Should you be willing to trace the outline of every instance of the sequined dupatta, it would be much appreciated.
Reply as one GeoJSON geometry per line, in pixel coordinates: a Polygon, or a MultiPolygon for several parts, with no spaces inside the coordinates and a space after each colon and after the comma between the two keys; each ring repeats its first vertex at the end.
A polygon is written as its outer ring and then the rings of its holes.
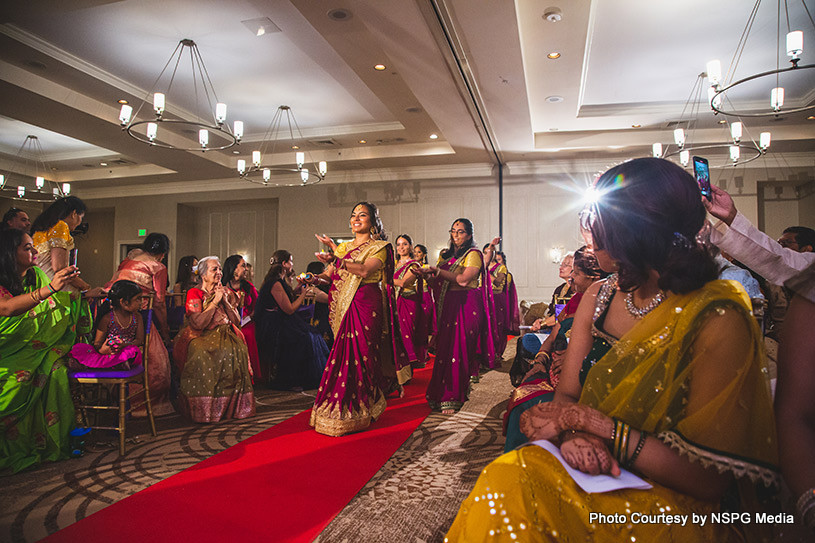
{"type": "Polygon", "coordinates": [[[712,281],[699,290],[684,295],[674,294],[646,316],[619,341],[588,373],[580,401],[610,416],[616,417],[636,428],[649,432],[692,460],[754,482],[760,481],[768,485],[777,481],[778,454],[771,396],[760,330],[750,311],[750,300],[734,281],[712,281]]]}
{"type": "MultiPolygon", "coordinates": [[[[361,264],[385,248],[386,256],[382,271],[382,309],[384,314],[382,328],[382,348],[380,352],[385,377],[396,377],[400,384],[408,381],[412,376],[409,358],[401,341],[395,301],[396,294],[393,282],[395,264],[392,245],[384,241],[372,240],[348,251],[341,259],[361,264]]],[[[329,294],[330,321],[335,337],[337,336],[344,317],[362,283],[362,278],[345,270],[335,268],[329,294]]]]}

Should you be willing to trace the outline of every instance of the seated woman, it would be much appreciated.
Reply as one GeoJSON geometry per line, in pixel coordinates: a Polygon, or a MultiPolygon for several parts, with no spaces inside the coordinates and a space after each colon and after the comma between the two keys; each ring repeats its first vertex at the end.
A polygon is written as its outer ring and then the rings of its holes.
{"type": "Polygon", "coordinates": [[[315,297],[315,287],[305,285],[296,296],[289,283],[294,273],[293,257],[287,250],[277,250],[270,260],[271,266],[262,285],[255,309],[255,318],[259,340],[258,347],[262,370],[272,388],[284,390],[300,390],[317,388],[326,364],[329,350],[319,332],[296,313],[306,299],[315,297]]]}
{"type": "MultiPolygon", "coordinates": [[[[584,292],[597,280],[604,278],[607,274],[600,269],[595,257],[586,247],[582,247],[574,254],[570,280],[575,292],[566,306],[560,313],[549,337],[544,341],[535,357],[534,362],[522,378],[522,384],[512,391],[504,417],[505,453],[528,441],[526,437],[521,433],[519,425],[521,414],[534,405],[552,400],[557,387],[574,317],[584,292]]],[[[603,338],[595,338],[595,351],[604,354],[611,345],[603,338]]],[[[581,384],[590,366],[581,369],[581,384]]],[[[585,362],[588,366],[590,360],[596,361],[598,357],[587,357],[585,362]]]]}
{"type": "Polygon", "coordinates": [[[236,254],[228,257],[224,263],[222,284],[232,291],[238,298],[239,302],[238,309],[241,319],[240,327],[248,348],[251,367],[256,380],[261,379],[255,330],[255,323],[252,319],[258,297],[258,292],[252,283],[245,278],[246,272],[246,262],[242,256],[236,254]]]}
{"type": "Polygon", "coordinates": [[[172,354],[180,376],[180,386],[178,404],[179,410],[194,422],[216,422],[228,418],[242,419],[254,415],[256,409],[251,379],[251,372],[247,347],[239,329],[240,319],[237,309],[237,296],[221,284],[222,273],[219,259],[212,255],[199,260],[198,274],[202,281],[201,286],[189,289],[186,300],[187,316],[186,324],[176,337],[172,354]]]}
{"type": "Polygon", "coordinates": [[[198,258],[194,255],[188,255],[183,257],[179,260],[177,272],[177,280],[172,290],[173,293],[185,293],[190,289],[198,285],[198,280],[196,274],[196,270],[198,263],[198,258]]]}
{"type": "Polygon", "coordinates": [[[50,281],[45,273],[35,265],[38,253],[30,236],[20,229],[0,229],[0,391],[0,471],[8,469],[17,472],[47,460],[54,461],[69,457],[69,433],[74,426],[74,408],[71,398],[66,368],[59,358],[69,351],[76,334],[71,301],[53,296],[64,289],[78,275],[75,266],[62,267],[50,281]]]}
{"type": "MultiPolygon", "coordinates": [[[[595,184],[602,197],[588,215],[595,253],[601,268],[619,270],[615,278],[588,288],[577,311],[561,380],[553,402],[536,405],[521,416],[521,430],[532,440],[552,440],[570,466],[586,473],[619,475],[621,465],[645,478],[653,487],[646,490],[628,488],[589,494],[575,483],[559,460],[540,445],[531,445],[503,455],[483,471],[470,497],[464,502],[448,534],[449,541],[482,541],[514,533],[519,541],[653,541],[718,542],[743,540],[739,523],[632,523],[633,514],[707,515],[724,511],[722,503],[748,513],[757,507],[757,487],[777,482],[777,453],[772,404],[762,351],[761,335],[744,291],[731,282],[716,280],[717,269],[709,253],[695,240],[706,216],[697,184],[691,175],[667,159],[648,158],[629,161],[607,171],[595,184]],[[589,370],[581,391],[579,375],[583,359],[590,354],[593,334],[620,338],[589,370]],[[623,522],[600,523],[592,513],[625,515],[623,522]],[[597,318],[605,311],[605,319],[598,327],[597,318]]],[[[752,535],[761,528],[755,524],[747,527],[752,535]]]]}
{"type": "Polygon", "coordinates": [[[99,319],[96,325],[94,344],[78,343],[71,348],[71,355],[76,362],[76,368],[73,364],[71,369],[80,369],[91,368],[96,369],[127,370],[142,363],[142,355],[138,346],[144,345],[145,331],[144,322],[140,313],[142,302],[142,290],[136,283],[126,280],[119,280],[112,285],[107,296],[110,301],[111,310],[99,319]]]}

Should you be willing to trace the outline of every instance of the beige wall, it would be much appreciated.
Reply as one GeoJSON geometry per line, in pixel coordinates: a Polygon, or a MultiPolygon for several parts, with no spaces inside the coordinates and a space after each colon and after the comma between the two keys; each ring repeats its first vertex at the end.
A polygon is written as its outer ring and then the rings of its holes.
{"type": "Polygon", "coordinates": [[[114,243],[115,209],[94,207],[87,212],[84,220],[89,223],[89,230],[87,234],[75,236],[75,244],[78,251],[78,263],[84,280],[94,286],[102,285],[112,277],[112,269],[110,265],[114,258],[114,243]]]}

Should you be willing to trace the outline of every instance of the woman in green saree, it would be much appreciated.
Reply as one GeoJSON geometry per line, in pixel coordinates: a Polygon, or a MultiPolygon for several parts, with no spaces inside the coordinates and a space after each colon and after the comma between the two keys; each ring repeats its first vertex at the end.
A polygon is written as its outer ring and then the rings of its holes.
{"type": "Polygon", "coordinates": [[[575,316],[561,379],[553,402],[538,404],[521,415],[520,428],[530,440],[548,440],[561,452],[563,464],[542,441],[505,454],[485,468],[447,535],[450,541],[514,540],[519,541],[667,541],[710,542],[740,541],[759,534],[767,525],[713,522],[711,513],[749,513],[758,511],[760,488],[777,483],[777,446],[772,404],[761,336],[745,292],[736,282],[715,280],[718,272],[708,251],[695,238],[706,216],[694,178],[672,162],[650,158],[630,161],[609,170],[595,184],[601,200],[590,209],[588,224],[600,267],[618,272],[604,283],[597,283],[586,291],[575,316]],[[619,476],[621,465],[646,480],[653,488],[586,492],[566,470],[566,466],[585,473],[619,476]],[[612,338],[613,347],[591,366],[581,389],[578,375],[595,337],[612,338]]]}
{"type": "Polygon", "coordinates": [[[68,384],[67,369],[59,358],[70,350],[77,333],[77,319],[68,293],[60,291],[73,279],[77,278],[78,272],[72,265],[59,270],[50,281],[44,272],[35,265],[37,254],[31,237],[22,231],[7,229],[0,232],[0,392],[0,470],[12,469],[15,473],[45,460],[57,460],[69,457],[68,443],[69,433],[74,426],[74,409],[68,384]]]}

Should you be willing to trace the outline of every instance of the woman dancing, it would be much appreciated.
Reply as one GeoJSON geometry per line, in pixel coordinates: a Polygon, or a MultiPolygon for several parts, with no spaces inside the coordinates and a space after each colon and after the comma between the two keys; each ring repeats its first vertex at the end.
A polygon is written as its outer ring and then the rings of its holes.
{"type": "MultiPolygon", "coordinates": [[[[554,455],[535,443],[504,455],[485,468],[447,535],[450,541],[482,541],[505,537],[523,541],[742,541],[738,523],[601,523],[590,512],[701,515],[722,512],[724,502],[734,511],[751,512],[758,507],[756,487],[776,483],[778,458],[772,404],[761,335],[745,291],[732,281],[716,281],[717,269],[709,252],[695,240],[706,216],[695,179],[676,164],[657,158],[631,160],[604,173],[595,184],[602,197],[587,216],[596,256],[601,267],[618,273],[586,290],[575,316],[561,379],[553,402],[536,405],[521,416],[521,429],[529,439],[553,441],[570,467],[587,473],[619,475],[621,465],[647,479],[653,488],[645,490],[627,488],[591,494],[579,487],[554,455]],[[594,336],[616,338],[611,349],[591,366],[581,390],[579,375],[583,361],[591,352],[594,336]]],[[[751,536],[762,526],[750,525],[751,536]]]]}
{"type": "Polygon", "coordinates": [[[395,308],[392,278],[394,269],[393,250],[387,240],[375,204],[361,202],[353,208],[349,223],[355,240],[336,245],[329,236],[317,235],[318,239],[332,250],[333,254],[319,253],[318,258],[327,264],[326,271],[315,279],[330,282],[330,318],[335,338],[317,394],[310,422],[317,432],[331,436],[338,436],[365,429],[384,412],[386,406],[385,393],[391,388],[399,388],[411,378],[411,367],[400,338],[395,308]]]}
{"type": "Polygon", "coordinates": [[[433,409],[441,409],[443,414],[453,414],[462,407],[468,396],[471,379],[477,379],[481,365],[494,365],[495,355],[491,317],[493,310],[491,306],[490,284],[481,254],[474,242],[472,221],[461,217],[451,225],[449,247],[441,253],[438,265],[423,269],[422,272],[432,278],[437,307],[436,359],[426,397],[433,409]]]}
{"type": "Polygon", "coordinates": [[[413,258],[412,239],[406,234],[398,236],[395,243],[398,260],[393,280],[397,294],[397,310],[402,338],[412,366],[418,368],[424,367],[426,362],[428,333],[427,328],[427,321],[424,311],[424,280],[418,272],[414,273],[422,264],[413,258]]]}

